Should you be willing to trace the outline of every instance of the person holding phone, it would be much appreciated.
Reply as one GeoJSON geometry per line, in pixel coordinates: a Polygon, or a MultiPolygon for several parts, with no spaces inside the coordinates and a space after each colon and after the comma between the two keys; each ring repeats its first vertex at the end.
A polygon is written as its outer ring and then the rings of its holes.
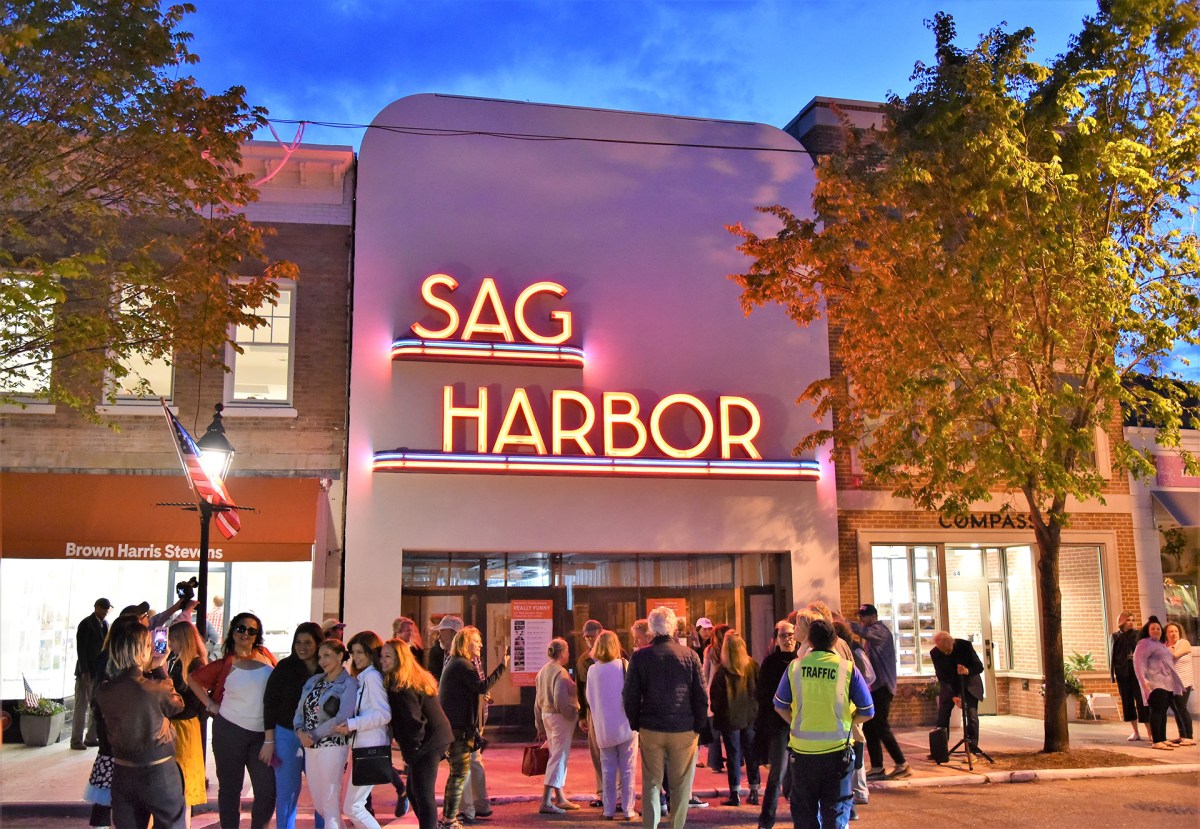
{"type": "Polygon", "coordinates": [[[271,765],[274,755],[274,724],[265,722],[263,701],[266,683],[276,664],[275,656],[263,645],[263,623],[254,613],[242,612],[233,618],[223,646],[224,657],[190,673],[188,685],[213,718],[212,743],[217,770],[220,825],[226,829],[239,826],[241,793],[245,774],[249,771],[254,793],[251,827],[257,829],[268,826],[275,809],[275,777],[271,765]]]}
{"type": "Polygon", "coordinates": [[[111,629],[105,680],[95,689],[93,704],[102,717],[115,764],[112,781],[112,818],[114,826],[145,828],[153,817],[155,829],[184,829],[186,810],[182,777],[175,761],[173,730],[167,718],[182,711],[184,703],[164,669],[166,654],[153,654],[152,632],[134,618],[118,619],[111,629]]]}

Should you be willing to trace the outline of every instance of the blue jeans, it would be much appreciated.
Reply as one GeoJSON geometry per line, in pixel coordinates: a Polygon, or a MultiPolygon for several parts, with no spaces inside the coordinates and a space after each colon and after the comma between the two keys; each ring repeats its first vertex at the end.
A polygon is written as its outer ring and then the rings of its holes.
{"type": "Polygon", "coordinates": [[[788,730],[782,728],[772,730],[769,741],[768,758],[762,758],[769,766],[769,770],[757,825],[770,828],[774,826],[776,818],[777,802],[782,789],[786,796],[790,791],[789,759],[788,742],[790,734],[788,730]]]}
{"type": "Polygon", "coordinates": [[[725,750],[727,778],[731,795],[739,791],[740,785],[742,763],[746,762],[748,786],[752,790],[758,789],[760,782],[759,766],[756,758],[746,756],[751,752],[754,738],[753,728],[720,732],[725,750]]]}
{"type": "MultiPolygon", "coordinates": [[[[277,725],[274,731],[275,752],[280,764],[275,767],[276,793],[276,825],[278,829],[294,829],[298,802],[302,784],[302,773],[304,769],[304,758],[301,745],[293,730],[277,725]]],[[[314,811],[314,824],[317,829],[324,829],[324,818],[318,813],[314,811]]]]}
{"type": "Polygon", "coordinates": [[[831,753],[810,755],[791,752],[792,761],[791,765],[792,783],[790,797],[791,812],[795,829],[840,829],[848,825],[852,797],[850,788],[853,763],[847,771],[842,771],[842,752],[839,750],[831,753]]]}

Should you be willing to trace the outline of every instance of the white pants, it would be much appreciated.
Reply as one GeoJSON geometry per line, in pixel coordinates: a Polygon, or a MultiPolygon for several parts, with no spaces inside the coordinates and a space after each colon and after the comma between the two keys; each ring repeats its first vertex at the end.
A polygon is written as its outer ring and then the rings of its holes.
{"type": "Polygon", "coordinates": [[[542,718],[543,726],[546,732],[549,756],[543,784],[552,788],[561,788],[565,785],[568,755],[577,719],[573,718],[569,719],[557,713],[543,713],[542,718]]]}
{"type": "Polygon", "coordinates": [[[366,809],[366,800],[374,789],[373,785],[356,786],[352,782],[348,782],[345,797],[342,808],[348,817],[359,827],[364,827],[368,829],[381,829],[381,825],[377,821],[366,809]]]}
{"type": "Polygon", "coordinates": [[[346,826],[342,818],[341,805],[341,793],[349,746],[343,745],[304,749],[305,771],[315,811],[323,816],[327,829],[342,829],[346,826]]]}
{"type": "Polygon", "coordinates": [[[628,740],[614,746],[599,748],[602,773],[602,796],[604,816],[609,817],[619,814],[623,814],[632,818],[635,814],[634,802],[635,798],[634,790],[635,758],[637,754],[637,739],[636,734],[628,740]]]}

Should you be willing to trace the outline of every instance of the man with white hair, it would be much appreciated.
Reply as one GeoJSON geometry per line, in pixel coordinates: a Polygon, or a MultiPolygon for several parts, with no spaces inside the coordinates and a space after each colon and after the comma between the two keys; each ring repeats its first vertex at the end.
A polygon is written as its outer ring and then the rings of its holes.
{"type": "Polygon", "coordinates": [[[983,665],[972,644],[968,640],[954,638],[948,631],[938,631],[934,636],[934,645],[929,654],[940,685],[940,690],[936,724],[940,728],[949,729],[952,712],[957,705],[963,707],[967,715],[965,736],[972,751],[978,752],[978,738],[979,732],[978,709],[979,702],[984,696],[983,665]]]}
{"type": "Polygon", "coordinates": [[[665,766],[670,782],[670,812],[673,829],[684,829],[691,795],[699,732],[707,722],[708,697],[702,679],[700,661],[694,651],[674,641],[677,621],[674,611],[664,606],[651,610],[648,620],[653,639],[650,645],[635,651],[630,659],[623,691],[624,708],[632,729],[639,731],[642,762],[643,829],[656,829],[661,813],[660,796],[665,766]]]}

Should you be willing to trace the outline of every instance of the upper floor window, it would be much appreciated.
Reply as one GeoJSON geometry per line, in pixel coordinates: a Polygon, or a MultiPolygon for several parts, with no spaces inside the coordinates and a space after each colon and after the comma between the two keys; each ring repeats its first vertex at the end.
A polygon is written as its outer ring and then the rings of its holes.
{"type": "Polygon", "coordinates": [[[291,403],[294,348],[294,286],[281,284],[276,304],[264,303],[252,311],[265,320],[265,324],[256,328],[237,326],[235,340],[242,353],[235,351],[232,356],[231,401],[247,403],[285,404],[291,403]]]}
{"type": "MultiPolygon", "coordinates": [[[[156,401],[160,398],[172,399],[173,390],[173,366],[166,357],[154,357],[148,349],[133,352],[119,361],[126,372],[121,378],[110,377],[113,394],[118,402],[156,401]]],[[[147,305],[148,301],[144,294],[131,292],[120,301],[121,316],[137,313],[147,305]]]]}
{"type": "Polygon", "coordinates": [[[23,277],[21,273],[9,273],[0,278],[0,394],[17,398],[44,398],[49,392],[52,357],[51,345],[54,333],[57,298],[57,283],[45,284],[40,280],[23,277]]]}

